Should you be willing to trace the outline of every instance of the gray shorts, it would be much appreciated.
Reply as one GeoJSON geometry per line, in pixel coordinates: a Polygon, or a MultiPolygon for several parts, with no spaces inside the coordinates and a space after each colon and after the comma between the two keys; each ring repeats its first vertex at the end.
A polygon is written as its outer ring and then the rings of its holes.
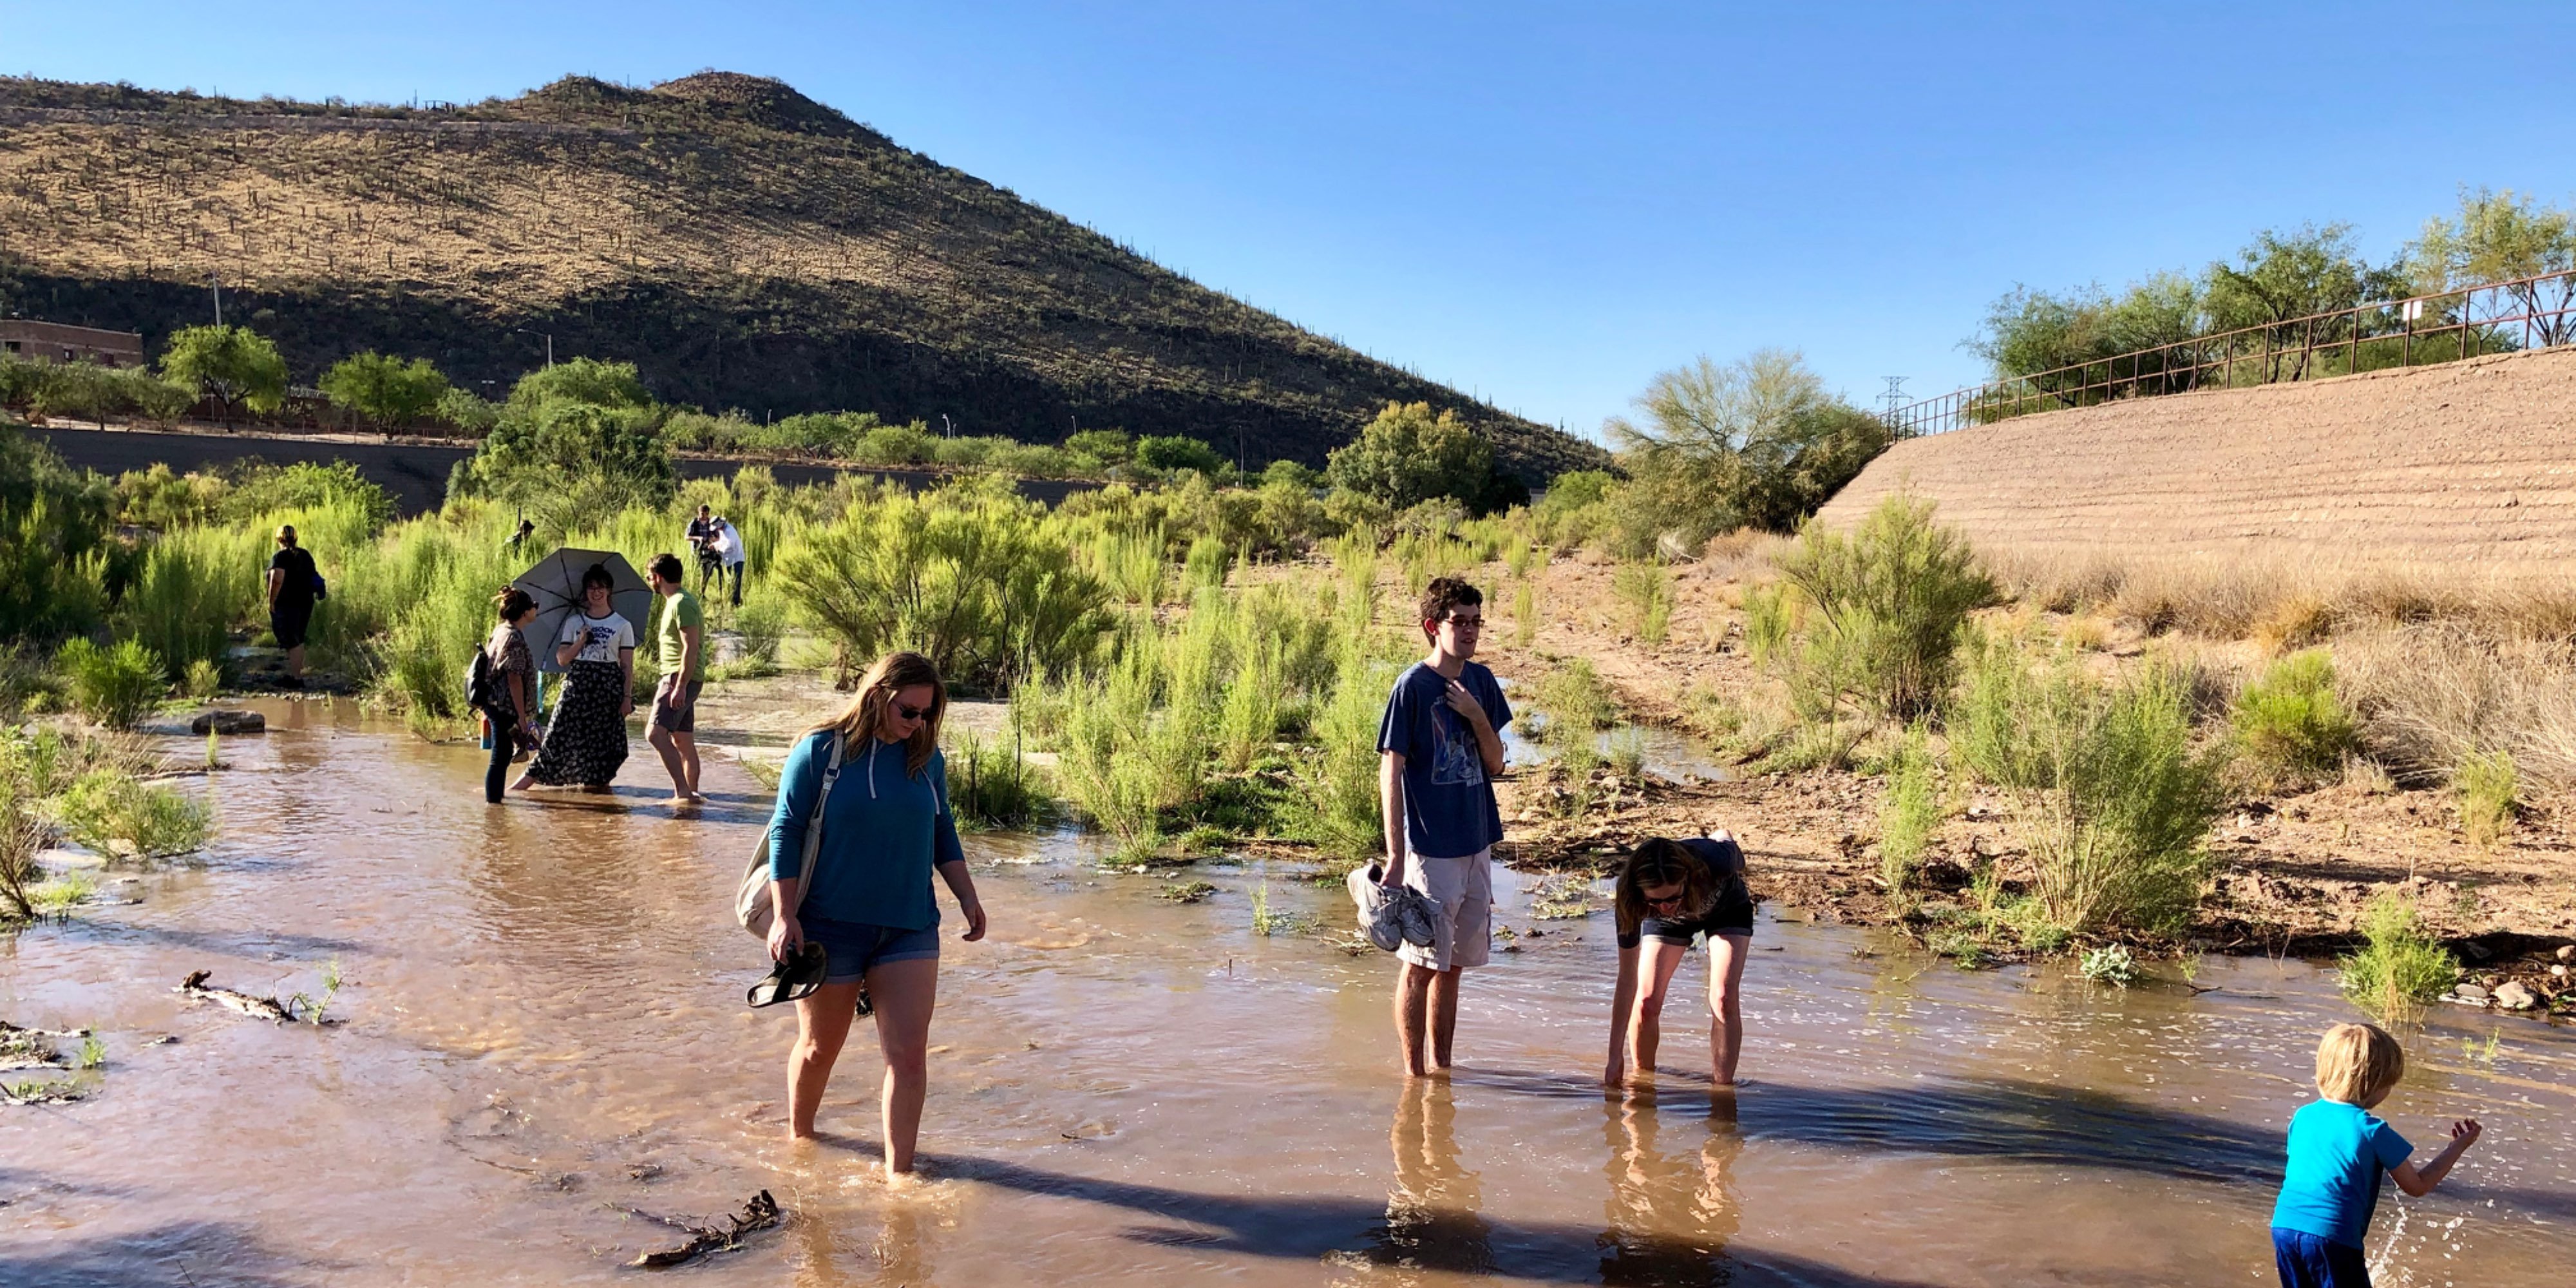
{"type": "Polygon", "coordinates": [[[1440,971],[1486,966],[1490,955],[1492,889],[1490,848],[1462,857],[1408,856],[1403,884],[1423,894],[1435,907],[1433,944],[1426,949],[1406,942],[1396,952],[1403,961],[1440,971]]]}
{"type": "Polygon", "coordinates": [[[684,687],[679,684],[675,675],[665,675],[658,683],[649,720],[650,725],[674,733],[694,733],[695,709],[704,681],[688,681],[684,687]]]}

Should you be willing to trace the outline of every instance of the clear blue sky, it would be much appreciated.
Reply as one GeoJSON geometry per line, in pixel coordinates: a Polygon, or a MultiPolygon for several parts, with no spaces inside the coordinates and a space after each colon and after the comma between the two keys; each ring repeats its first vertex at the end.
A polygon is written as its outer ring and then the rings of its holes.
{"type": "Polygon", "coordinates": [[[1960,346],[1994,298],[2018,282],[2053,288],[2204,265],[2266,226],[2349,220],[2374,258],[2386,256],[2469,183],[2576,200],[2576,97],[2569,88],[2576,4],[1789,4],[1426,3],[694,4],[69,4],[0,0],[0,66],[54,78],[374,101],[511,95],[572,71],[641,85],[710,67],[775,76],[908,145],[1120,238],[1212,286],[1528,415],[1589,434],[1663,367],[1775,345],[1799,348],[1835,387],[1867,403],[1891,373],[1932,394],[1981,374],[1960,346]]]}

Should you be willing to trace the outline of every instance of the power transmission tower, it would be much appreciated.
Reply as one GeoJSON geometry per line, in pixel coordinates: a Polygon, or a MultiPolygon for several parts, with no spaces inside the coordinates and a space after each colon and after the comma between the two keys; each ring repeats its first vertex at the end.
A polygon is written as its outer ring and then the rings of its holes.
{"type": "Polygon", "coordinates": [[[1885,376],[1887,387],[1882,396],[1886,411],[1886,417],[1892,421],[1894,413],[1904,403],[1900,387],[1910,377],[1902,376],[1885,376]]]}

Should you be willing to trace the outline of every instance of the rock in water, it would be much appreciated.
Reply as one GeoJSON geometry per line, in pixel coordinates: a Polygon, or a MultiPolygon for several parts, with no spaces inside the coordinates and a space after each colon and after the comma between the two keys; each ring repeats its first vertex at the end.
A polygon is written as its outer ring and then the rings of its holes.
{"type": "Polygon", "coordinates": [[[2483,1003],[2489,996],[2488,990],[2479,984],[2463,983],[2456,986],[2453,991],[2454,995],[2464,1000],[2483,1003]]]}
{"type": "Polygon", "coordinates": [[[2495,1000],[2501,1008],[2511,1010],[2527,1010],[2537,1005],[2537,996],[2526,986],[2518,981],[2507,981],[2494,990],[2495,1000]]]}
{"type": "Polygon", "coordinates": [[[265,732],[265,718],[260,712],[230,709],[216,709],[201,713],[190,722],[191,733],[227,735],[265,732]]]}

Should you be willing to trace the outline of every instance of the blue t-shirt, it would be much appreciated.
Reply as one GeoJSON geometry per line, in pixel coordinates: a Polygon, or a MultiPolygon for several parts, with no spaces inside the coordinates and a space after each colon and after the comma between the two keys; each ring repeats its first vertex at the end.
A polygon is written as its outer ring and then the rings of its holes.
{"type": "Polygon", "coordinates": [[[2321,1099],[2296,1111],[2289,1126],[2285,1177],[2272,1220],[2272,1227],[2300,1232],[2360,1250],[2379,1195],[2382,1173],[2408,1160],[2414,1148],[2389,1125],[2355,1104],[2321,1099]]]}
{"type": "MultiPolygon", "coordinates": [[[[824,812],[822,838],[798,917],[916,930],[940,923],[930,881],[936,864],[964,860],[947,797],[943,756],[935,750],[918,778],[905,774],[905,746],[870,738],[864,748],[848,748],[824,812]]],[[[833,733],[821,730],[800,740],[785,760],[771,823],[771,872],[774,879],[794,879],[800,864],[805,833],[821,790],[833,733]]]]}
{"type": "MultiPolygon", "coordinates": [[[[1382,720],[1378,750],[1403,754],[1407,842],[1410,853],[1434,857],[1466,857],[1498,842],[1502,834],[1498,803],[1484,768],[1475,734],[1466,719],[1448,706],[1445,696],[1448,679],[1427,664],[1417,662],[1399,676],[1393,687],[1382,720]]],[[[1498,734],[1513,716],[1496,679],[1488,668],[1468,661],[1457,680],[1480,705],[1498,734]]]]}

